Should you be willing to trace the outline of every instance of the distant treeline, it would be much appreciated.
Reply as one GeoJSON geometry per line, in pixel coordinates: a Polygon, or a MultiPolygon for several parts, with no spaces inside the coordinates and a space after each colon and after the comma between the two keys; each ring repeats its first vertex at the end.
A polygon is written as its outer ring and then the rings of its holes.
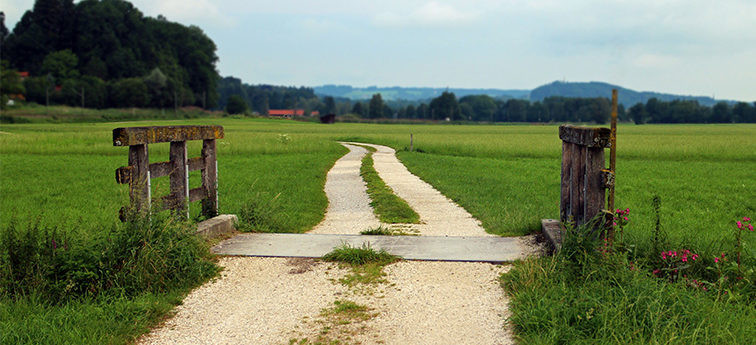
{"type": "Polygon", "coordinates": [[[162,16],[156,18],[146,17],[129,2],[120,0],[84,0],[74,4],[73,0],[36,0],[32,9],[26,12],[9,35],[3,24],[0,33],[2,59],[8,61],[12,69],[30,73],[22,83],[25,99],[42,104],[66,104],[93,108],[116,107],[177,107],[187,105],[213,107],[217,102],[216,82],[220,79],[215,67],[218,59],[214,42],[198,27],[171,22],[162,16]]]}
{"type": "MultiPolygon", "coordinates": [[[[517,99],[495,99],[486,95],[472,95],[463,97],[458,100],[452,92],[446,92],[427,103],[412,104],[393,107],[383,101],[380,94],[375,94],[369,102],[360,102],[352,103],[350,113],[367,118],[392,118],[409,119],[452,120],[496,122],[585,122],[606,123],[609,119],[611,108],[610,100],[606,98],[582,98],[550,97],[534,102],[517,99]]],[[[700,105],[696,100],[675,100],[667,102],[652,98],[646,104],[638,103],[626,111],[622,104],[618,104],[618,117],[620,121],[633,121],[638,124],[645,123],[756,123],[756,104],[741,102],[731,105],[726,102],[720,102],[711,107],[700,105]]],[[[337,109],[349,108],[340,103],[349,102],[341,100],[337,105],[337,109]]]]}
{"type": "Polygon", "coordinates": [[[629,108],[627,116],[633,120],[636,124],[649,123],[756,123],[756,101],[752,104],[744,102],[740,102],[736,103],[732,106],[726,102],[719,102],[711,107],[700,105],[697,101],[691,100],[676,100],[668,102],[661,101],[655,98],[651,98],[645,103],[638,103],[629,108]]]}
{"type": "Polygon", "coordinates": [[[225,77],[219,81],[218,86],[219,102],[217,107],[221,109],[225,109],[227,105],[229,98],[234,95],[239,96],[246,104],[249,109],[260,114],[267,114],[269,109],[295,109],[293,108],[305,109],[308,113],[314,110],[321,110],[323,104],[314,93],[312,88],[302,87],[292,87],[265,85],[251,85],[242,83],[240,79],[232,77],[225,77]]]}
{"type": "MultiPolygon", "coordinates": [[[[611,104],[607,98],[574,98],[550,97],[540,102],[532,102],[520,99],[496,99],[486,95],[469,95],[458,99],[453,92],[443,92],[440,96],[432,99],[428,103],[410,104],[393,108],[384,102],[380,94],[375,94],[369,102],[357,102],[352,105],[351,113],[366,118],[390,118],[465,121],[506,122],[588,122],[604,123],[608,120],[611,109],[611,104]]],[[[620,105],[619,113],[624,114],[624,108],[620,105]]]]}

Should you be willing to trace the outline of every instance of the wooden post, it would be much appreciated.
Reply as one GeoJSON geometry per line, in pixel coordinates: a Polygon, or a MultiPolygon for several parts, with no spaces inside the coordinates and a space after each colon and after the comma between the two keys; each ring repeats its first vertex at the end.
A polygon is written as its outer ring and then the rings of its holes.
{"type": "Polygon", "coordinates": [[[413,152],[413,135],[411,132],[410,137],[410,152],[413,152]]]}
{"type": "Polygon", "coordinates": [[[202,214],[208,217],[213,217],[218,214],[217,169],[217,164],[216,139],[208,139],[203,141],[202,156],[203,161],[202,176],[202,188],[204,189],[206,196],[202,203],[202,214]]]}
{"type": "Polygon", "coordinates": [[[189,202],[188,175],[186,141],[178,141],[170,143],[170,187],[169,207],[174,210],[177,215],[189,217],[188,202],[189,202]]]}
{"type": "Polygon", "coordinates": [[[576,227],[588,222],[602,211],[605,199],[604,148],[608,146],[610,132],[608,128],[599,128],[577,127],[569,125],[561,125],[559,131],[560,137],[563,141],[560,198],[560,217],[562,222],[573,222],[576,227]]]}
{"type": "Polygon", "coordinates": [[[129,152],[128,163],[131,168],[130,187],[130,197],[131,203],[135,210],[140,213],[145,212],[150,209],[150,177],[149,166],[148,149],[147,144],[129,145],[129,152]]]}

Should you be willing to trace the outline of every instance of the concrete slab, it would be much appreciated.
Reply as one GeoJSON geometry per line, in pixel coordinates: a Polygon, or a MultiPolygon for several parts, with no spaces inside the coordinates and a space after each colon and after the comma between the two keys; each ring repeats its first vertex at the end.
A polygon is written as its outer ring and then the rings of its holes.
{"type": "Polygon", "coordinates": [[[283,257],[299,257],[318,258],[344,243],[356,247],[366,244],[377,250],[383,249],[406,260],[492,262],[497,263],[514,261],[526,257],[526,247],[521,239],[500,237],[394,236],[379,236],[332,234],[288,234],[248,233],[238,235],[215,246],[213,250],[216,254],[240,256],[283,257]]]}

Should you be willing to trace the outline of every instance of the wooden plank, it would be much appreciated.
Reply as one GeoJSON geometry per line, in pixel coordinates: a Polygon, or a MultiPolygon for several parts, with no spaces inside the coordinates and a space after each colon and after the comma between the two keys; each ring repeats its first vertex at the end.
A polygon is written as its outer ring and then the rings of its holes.
{"type": "Polygon", "coordinates": [[[586,148],[585,182],[585,200],[583,214],[586,221],[593,219],[593,217],[600,213],[604,207],[605,201],[605,189],[603,183],[603,175],[602,171],[605,165],[604,148],[586,148]]]}
{"type": "Polygon", "coordinates": [[[216,140],[204,140],[201,156],[204,162],[204,169],[202,169],[202,186],[205,190],[206,199],[203,200],[202,205],[202,214],[208,217],[213,217],[218,214],[217,172],[217,163],[216,140]]]}
{"type": "Polygon", "coordinates": [[[174,142],[191,140],[219,139],[224,137],[224,130],[222,126],[167,126],[137,127],[117,128],[113,130],[113,142],[114,146],[126,146],[166,142],[174,142]]]}
{"type": "Polygon", "coordinates": [[[188,159],[187,163],[189,171],[193,171],[200,170],[205,168],[204,161],[205,160],[201,157],[193,157],[195,158],[188,159]]]}
{"type": "Polygon", "coordinates": [[[561,140],[579,145],[590,147],[597,147],[606,148],[610,146],[610,141],[611,129],[600,127],[580,127],[566,124],[559,127],[559,136],[561,140]]]}
{"type": "Polygon", "coordinates": [[[116,182],[120,184],[127,184],[131,183],[132,179],[133,167],[131,166],[124,166],[117,169],[116,168],[115,174],[116,182]]]}
{"type": "Polygon", "coordinates": [[[206,196],[206,192],[205,188],[201,187],[197,187],[199,188],[194,188],[189,190],[189,202],[193,202],[201,200],[205,198],[206,196]]]}
{"type": "Polygon", "coordinates": [[[132,169],[130,185],[130,197],[132,205],[138,212],[145,212],[149,210],[150,204],[150,186],[149,163],[148,149],[146,144],[140,145],[133,145],[129,147],[129,153],[128,162],[132,169]]]}
{"type": "Polygon", "coordinates": [[[169,175],[173,167],[170,161],[166,161],[164,162],[150,163],[150,172],[151,178],[156,178],[165,176],[169,175]]]}
{"type": "Polygon", "coordinates": [[[584,195],[585,164],[586,146],[572,145],[573,158],[571,172],[572,179],[570,187],[571,200],[570,213],[576,226],[579,226],[585,223],[583,211],[584,195]]]}
{"type": "Polygon", "coordinates": [[[188,181],[186,142],[180,141],[178,142],[171,142],[170,147],[170,154],[169,152],[171,166],[170,175],[170,193],[171,197],[175,203],[173,208],[177,215],[184,216],[185,214],[188,218],[188,209],[186,205],[189,194],[188,181]]]}
{"type": "Polygon", "coordinates": [[[563,144],[562,153],[561,176],[560,203],[560,221],[565,222],[569,221],[568,216],[571,212],[570,190],[571,178],[571,166],[572,162],[571,147],[575,145],[564,141],[563,144]]]}

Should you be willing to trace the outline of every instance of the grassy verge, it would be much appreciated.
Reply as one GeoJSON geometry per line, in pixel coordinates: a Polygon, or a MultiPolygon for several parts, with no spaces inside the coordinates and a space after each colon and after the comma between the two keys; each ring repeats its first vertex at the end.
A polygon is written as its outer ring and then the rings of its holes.
{"type": "Polygon", "coordinates": [[[587,228],[567,230],[562,248],[554,257],[532,258],[516,264],[512,270],[501,277],[502,285],[511,295],[511,322],[520,341],[526,344],[572,344],[589,343],[612,344],[750,344],[756,337],[756,255],[737,247],[715,258],[696,254],[695,250],[669,245],[662,233],[654,250],[633,248],[620,241],[612,245],[597,239],[587,228]],[[736,265],[735,258],[742,258],[736,265]]]}
{"type": "Polygon", "coordinates": [[[376,150],[374,147],[360,145],[365,148],[370,152],[362,159],[360,173],[367,186],[367,193],[371,200],[370,204],[373,208],[380,221],[384,223],[419,223],[419,216],[409,205],[406,201],[396,196],[380,177],[374,167],[374,162],[372,155],[376,150]]]}

